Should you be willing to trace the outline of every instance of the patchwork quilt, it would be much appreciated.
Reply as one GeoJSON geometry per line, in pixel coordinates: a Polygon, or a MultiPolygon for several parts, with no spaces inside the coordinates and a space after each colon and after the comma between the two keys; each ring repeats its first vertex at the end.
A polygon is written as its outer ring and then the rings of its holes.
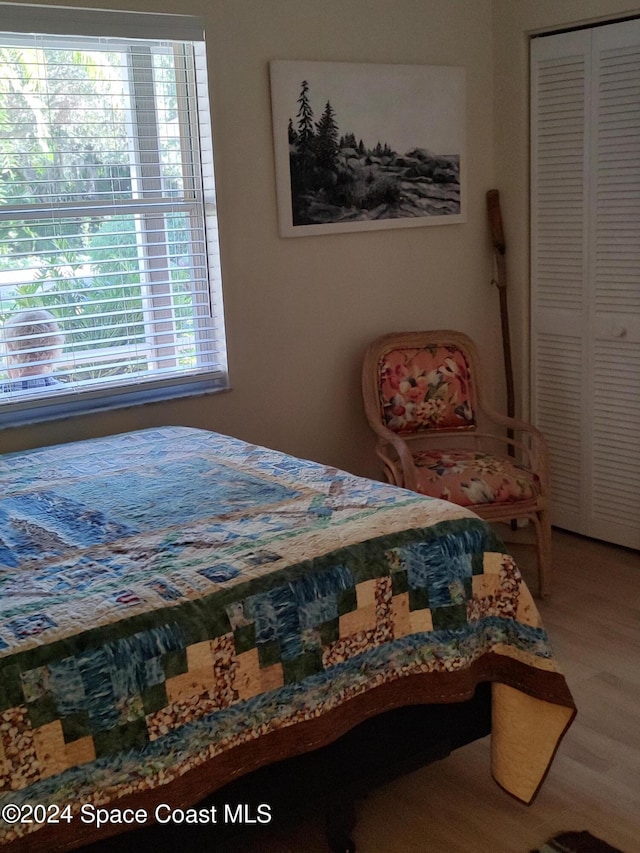
{"type": "Polygon", "coordinates": [[[576,709],[553,657],[534,602],[514,562],[486,524],[467,509],[209,432],[181,427],[167,427],[0,456],[0,841],[21,850],[68,849],[99,836],[96,826],[78,819],[83,804],[149,806],[155,801],[184,804],[269,761],[306,751],[331,741],[371,714],[413,702],[453,702],[469,698],[480,681],[493,682],[493,773],[499,784],[527,803],[534,797],[576,709]],[[69,819],[56,823],[48,819],[60,809],[69,819]]]}

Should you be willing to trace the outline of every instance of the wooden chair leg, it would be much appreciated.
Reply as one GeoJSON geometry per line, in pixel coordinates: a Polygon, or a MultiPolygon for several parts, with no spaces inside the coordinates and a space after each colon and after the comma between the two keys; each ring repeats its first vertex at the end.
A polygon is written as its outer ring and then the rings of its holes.
{"type": "Polygon", "coordinates": [[[545,598],[550,595],[551,587],[552,552],[551,545],[551,531],[550,514],[546,509],[536,514],[534,520],[536,529],[537,551],[538,575],[538,590],[540,598],[545,598]]]}

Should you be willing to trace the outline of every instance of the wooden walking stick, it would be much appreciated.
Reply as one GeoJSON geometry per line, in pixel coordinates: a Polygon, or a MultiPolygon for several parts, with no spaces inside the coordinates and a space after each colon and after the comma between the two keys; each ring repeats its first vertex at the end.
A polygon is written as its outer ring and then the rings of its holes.
{"type": "MultiPolygon", "coordinates": [[[[487,209],[494,251],[495,267],[495,276],[492,283],[496,284],[499,292],[501,324],[507,400],[507,415],[511,417],[515,416],[515,403],[513,369],[511,353],[508,307],[507,303],[506,249],[498,190],[489,190],[487,194],[487,209]]],[[[515,447],[510,443],[507,448],[509,456],[515,456],[515,447]]],[[[513,440],[515,431],[508,427],[507,432],[508,439],[513,440]]],[[[517,520],[511,520],[511,531],[517,530],[517,520]]]]}
{"type": "MultiPolygon", "coordinates": [[[[496,283],[499,293],[502,336],[507,398],[507,415],[514,418],[515,412],[514,381],[510,339],[508,307],[507,302],[507,290],[506,265],[505,260],[506,250],[498,190],[489,190],[487,194],[487,208],[494,252],[495,264],[495,277],[492,283],[496,283]]],[[[509,438],[513,438],[513,430],[508,431],[509,438]]],[[[509,450],[514,451],[510,445],[509,450]]]]}

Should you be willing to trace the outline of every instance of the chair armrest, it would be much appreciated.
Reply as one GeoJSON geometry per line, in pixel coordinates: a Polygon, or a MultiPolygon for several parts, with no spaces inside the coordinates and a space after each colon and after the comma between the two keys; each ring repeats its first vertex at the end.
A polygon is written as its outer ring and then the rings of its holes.
{"type": "Polygon", "coordinates": [[[525,450],[530,458],[530,466],[538,475],[545,485],[549,485],[549,457],[546,439],[541,431],[529,422],[517,418],[504,415],[497,411],[483,406],[482,409],[492,422],[516,433],[524,434],[529,440],[529,448],[524,447],[522,443],[513,441],[509,439],[505,439],[507,443],[525,450]]]}
{"type": "Polygon", "coordinates": [[[378,453],[384,461],[385,455],[386,445],[391,445],[398,457],[402,468],[403,482],[403,487],[413,491],[417,491],[417,479],[413,457],[405,440],[399,435],[380,424],[375,426],[375,431],[378,436],[378,453]]]}

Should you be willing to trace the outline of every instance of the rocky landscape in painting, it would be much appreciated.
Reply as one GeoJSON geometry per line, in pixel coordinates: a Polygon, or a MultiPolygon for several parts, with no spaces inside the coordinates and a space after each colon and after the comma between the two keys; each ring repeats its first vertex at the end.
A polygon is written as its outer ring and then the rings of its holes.
{"type": "Polygon", "coordinates": [[[353,132],[341,134],[331,103],[327,102],[321,118],[315,123],[309,99],[309,84],[303,80],[298,101],[297,125],[290,118],[288,126],[293,226],[412,217],[443,216],[460,213],[460,158],[458,154],[436,154],[419,146],[400,154],[385,143],[377,140],[373,146],[355,138],[353,132]]]}

